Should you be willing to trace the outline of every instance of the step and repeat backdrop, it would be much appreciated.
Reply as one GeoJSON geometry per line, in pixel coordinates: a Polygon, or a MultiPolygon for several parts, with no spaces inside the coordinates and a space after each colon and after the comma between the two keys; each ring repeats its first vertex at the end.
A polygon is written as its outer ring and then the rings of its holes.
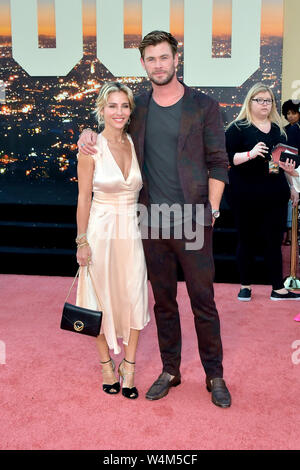
{"type": "Polygon", "coordinates": [[[0,203],[75,205],[77,196],[76,163],[76,142],[83,127],[97,128],[92,112],[99,89],[104,82],[114,79],[129,85],[135,95],[151,87],[140,62],[138,44],[143,36],[154,29],[168,30],[179,40],[179,56],[178,77],[191,87],[196,87],[220,102],[225,126],[237,115],[248,89],[256,82],[260,81],[272,87],[277,100],[278,111],[281,106],[283,27],[284,0],[182,0],[0,0],[0,203]]]}

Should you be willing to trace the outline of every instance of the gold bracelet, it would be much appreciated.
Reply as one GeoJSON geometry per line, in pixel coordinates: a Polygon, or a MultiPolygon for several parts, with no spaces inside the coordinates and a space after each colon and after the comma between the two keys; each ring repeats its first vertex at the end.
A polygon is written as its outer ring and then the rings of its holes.
{"type": "Polygon", "coordinates": [[[88,243],[88,242],[85,238],[85,240],[81,240],[81,241],[76,243],[77,246],[82,246],[80,245],[84,243],[88,243]]]}
{"type": "Polygon", "coordinates": [[[81,244],[78,244],[77,247],[78,248],[85,246],[89,246],[89,244],[87,241],[81,244]]]}
{"type": "Polygon", "coordinates": [[[76,243],[78,244],[79,241],[86,236],[86,233],[85,233],[78,235],[75,240],[76,243]]]}

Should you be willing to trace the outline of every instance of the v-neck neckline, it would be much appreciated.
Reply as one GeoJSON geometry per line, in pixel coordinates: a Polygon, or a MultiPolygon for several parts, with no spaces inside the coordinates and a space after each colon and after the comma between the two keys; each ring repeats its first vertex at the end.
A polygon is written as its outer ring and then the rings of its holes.
{"type": "Polygon", "coordinates": [[[133,161],[133,153],[132,144],[127,134],[126,133],[126,137],[130,144],[131,150],[131,162],[128,174],[126,180],[123,173],[114,156],[109,146],[108,139],[107,141],[106,137],[101,134],[103,139],[105,139],[107,147],[114,162],[122,176],[125,183],[127,183],[129,177],[132,169],[133,161]]]}
{"type": "Polygon", "coordinates": [[[267,132],[265,132],[262,130],[257,126],[253,123],[252,124],[258,131],[266,135],[269,135],[272,129],[272,121],[271,123],[270,130],[267,132]]]}

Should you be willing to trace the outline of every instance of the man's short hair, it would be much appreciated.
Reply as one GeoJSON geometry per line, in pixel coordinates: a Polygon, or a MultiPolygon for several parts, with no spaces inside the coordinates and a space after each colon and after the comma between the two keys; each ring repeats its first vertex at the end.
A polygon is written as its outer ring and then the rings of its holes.
{"type": "Polygon", "coordinates": [[[139,50],[142,58],[144,58],[144,52],[146,47],[149,46],[154,46],[160,43],[165,42],[169,43],[171,47],[173,55],[174,57],[177,52],[178,40],[177,42],[176,38],[169,33],[164,31],[155,30],[147,34],[142,40],[139,46],[139,50]]]}

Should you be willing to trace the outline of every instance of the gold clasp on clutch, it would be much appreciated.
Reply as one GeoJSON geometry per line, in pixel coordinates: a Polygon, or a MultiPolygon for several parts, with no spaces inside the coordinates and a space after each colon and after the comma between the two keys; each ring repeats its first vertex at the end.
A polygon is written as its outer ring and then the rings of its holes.
{"type": "Polygon", "coordinates": [[[75,321],[73,326],[74,326],[75,331],[79,332],[83,330],[84,326],[84,323],[82,321],[76,320],[78,321],[75,321]]]}

